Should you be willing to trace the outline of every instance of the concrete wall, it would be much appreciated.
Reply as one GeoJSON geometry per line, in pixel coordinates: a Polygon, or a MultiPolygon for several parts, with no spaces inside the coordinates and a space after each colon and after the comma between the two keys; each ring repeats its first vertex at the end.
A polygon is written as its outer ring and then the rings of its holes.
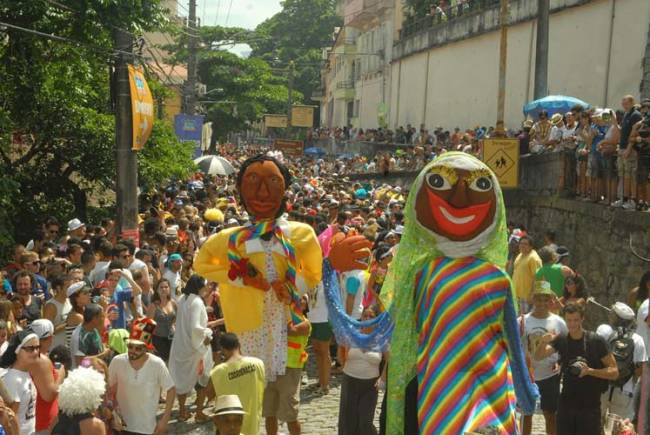
{"type": "MultiPolygon", "coordinates": [[[[494,124],[496,115],[497,83],[499,47],[498,10],[494,8],[486,12],[474,14],[398,42],[393,49],[392,84],[400,83],[399,92],[393,88],[388,125],[394,126],[425,122],[429,128],[439,125],[449,129],[458,126],[462,128],[494,124]],[[428,84],[425,76],[428,52],[428,84]],[[426,111],[422,108],[426,94],[426,111]]],[[[642,66],[650,20],[650,0],[553,0],[550,20],[549,93],[573,95],[597,106],[618,107],[621,96],[628,93],[638,95],[643,73],[642,66]],[[607,69],[613,1],[615,2],[609,75],[607,69]]],[[[533,99],[534,61],[536,0],[512,0],[511,5],[511,25],[508,35],[507,91],[506,98],[506,127],[518,127],[523,119],[522,108],[526,101],[533,99]]]]}
{"type": "Polygon", "coordinates": [[[360,101],[359,106],[359,125],[363,128],[378,128],[378,108],[382,101],[383,87],[384,80],[382,74],[377,74],[373,77],[368,79],[357,81],[356,88],[356,98],[360,101]]]}

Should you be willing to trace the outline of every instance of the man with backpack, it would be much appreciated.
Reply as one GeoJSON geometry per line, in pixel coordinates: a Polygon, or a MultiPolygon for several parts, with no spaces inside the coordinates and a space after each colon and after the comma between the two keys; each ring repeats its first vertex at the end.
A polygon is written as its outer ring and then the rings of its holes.
{"type": "Polygon", "coordinates": [[[611,308],[609,320],[609,324],[603,324],[598,327],[597,333],[607,341],[616,362],[619,374],[617,378],[609,383],[609,388],[601,395],[601,403],[602,419],[606,418],[607,413],[615,414],[625,419],[632,419],[634,415],[634,408],[633,401],[635,385],[641,374],[642,365],[647,359],[645,345],[642,337],[634,332],[635,326],[635,313],[629,306],[621,302],[616,302],[611,308]]]}

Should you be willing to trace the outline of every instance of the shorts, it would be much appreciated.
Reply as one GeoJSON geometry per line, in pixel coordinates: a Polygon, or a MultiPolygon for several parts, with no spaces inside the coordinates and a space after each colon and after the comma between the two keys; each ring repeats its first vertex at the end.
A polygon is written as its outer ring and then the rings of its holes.
{"type": "Polygon", "coordinates": [[[330,341],[333,335],[333,331],[329,322],[324,322],[320,323],[312,323],[312,329],[311,338],[315,340],[322,341],[330,341]]]}
{"type": "Polygon", "coordinates": [[[650,155],[642,155],[638,158],[637,173],[637,181],[640,183],[648,183],[648,177],[650,174],[650,155]]]}
{"type": "Polygon", "coordinates": [[[263,417],[276,417],[279,421],[290,422],[297,421],[300,401],[300,388],[302,373],[302,369],[298,368],[286,368],[286,375],[278,376],[276,381],[268,383],[264,391],[263,406],[263,417]]]}
{"type": "Polygon", "coordinates": [[[623,156],[624,150],[618,150],[617,168],[619,177],[630,178],[635,178],[637,173],[638,165],[638,159],[636,153],[631,153],[630,157],[626,159],[623,156]]]}
{"type": "Polygon", "coordinates": [[[560,389],[560,375],[558,374],[553,376],[536,382],[540,393],[540,408],[545,412],[555,413],[558,409],[558,405],[560,389]]]}
{"type": "Polygon", "coordinates": [[[603,177],[611,179],[615,177],[617,173],[617,168],[616,164],[617,156],[613,154],[607,155],[602,155],[602,161],[603,167],[602,165],[603,174],[602,172],[603,177]]]}
{"type": "Polygon", "coordinates": [[[598,178],[602,177],[603,173],[603,163],[602,156],[598,153],[590,153],[588,156],[587,171],[585,176],[593,178],[598,178]]]}

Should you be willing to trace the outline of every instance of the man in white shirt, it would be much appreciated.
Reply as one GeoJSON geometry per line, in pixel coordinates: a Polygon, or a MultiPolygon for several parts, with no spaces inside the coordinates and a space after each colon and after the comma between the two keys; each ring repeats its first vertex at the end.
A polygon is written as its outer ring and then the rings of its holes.
{"type": "MultiPolygon", "coordinates": [[[[533,310],[519,320],[523,322],[524,338],[528,353],[532,355],[537,347],[540,338],[549,332],[555,335],[566,335],[568,331],[566,324],[561,317],[550,312],[550,308],[555,296],[548,282],[544,281],[535,281],[532,296],[533,310]]],[[[541,407],[545,420],[547,433],[556,433],[556,421],[555,414],[557,410],[560,390],[560,377],[558,361],[559,357],[557,352],[548,357],[538,361],[531,357],[532,368],[534,375],[534,379],[540,391],[541,407]]],[[[523,435],[530,435],[532,428],[532,415],[524,416],[523,435]]]]}
{"type": "Polygon", "coordinates": [[[361,270],[353,270],[353,271],[341,273],[340,278],[342,294],[342,298],[345,302],[346,313],[354,319],[360,320],[363,309],[363,296],[366,288],[367,282],[365,271],[361,270]]]}
{"type": "Polygon", "coordinates": [[[181,279],[181,273],[183,261],[181,255],[177,253],[174,253],[169,256],[167,260],[163,275],[163,278],[168,280],[170,284],[171,295],[173,300],[177,301],[180,295],[182,289],[181,288],[182,284],[181,279]]]}
{"type": "Polygon", "coordinates": [[[151,335],[156,323],[148,319],[134,322],[130,337],[127,342],[128,352],[117,356],[111,361],[109,368],[109,382],[110,394],[115,397],[117,408],[124,421],[128,433],[160,435],[166,433],[167,426],[175,399],[175,388],[168,370],[163,360],[158,357],[147,352],[151,347],[151,335]],[[160,420],[156,421],[159,399],[162,391],[165,392],[166,403],[165,410],[160,420]]]}
{"type": "MultiPolygon", "coordinates": [[[[633,331],[635,313],[628,305],[617,301],[612,307],[610,314],[610,324],[603,324],[599,326],[596,332],[608,342],[614,355],[625,355],[627,351],[625,347],[628,338],[632,340],[633,347],[632,351],[632,364],[633,372],[627,376],[627,380],[623,379],[617,383],[610,383],[608,390],[601,396],[601,415],[604,419],[608,412],[619,416],[625,419],[632,419],[634,415],[633,399],[636,381],[641,375],[642,364],[647,361],[646,347],[643,338],[633,331]]],[[[619,376],[625,376],[619,365],[619,376]]]]}

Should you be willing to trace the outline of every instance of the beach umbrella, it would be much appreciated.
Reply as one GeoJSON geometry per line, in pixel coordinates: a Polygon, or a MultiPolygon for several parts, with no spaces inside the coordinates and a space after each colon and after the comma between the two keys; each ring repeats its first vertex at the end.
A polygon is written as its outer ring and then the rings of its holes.
{"type": "Polygon", "coordinates": [[[235,173],[235,169],[229,161],[224,158],[220,156],[210,155],[206,155],[208,156],[203,156],[194,160],[195,163],[199,168],[202,172],[208,175],[215,175],[228,176],[235,173]]]}
{"type": "Polygon", "coordinates": [[[311,148],[306,148],[304,152],[306,155],[315,156],[322,156],[326,154],[324,150],[320,148],[316,147],[309,147],[311,148]]]}
{"type": "Polygon", "coordinates": [[[524,105],[523,110],[524,114],[526,117],[530,116],[536,119],[541,110],[547,110],[549,118],[554,114],[557,113],[563,114],[569,111],[575,106],[579,105],[586,109],[590,107],[589,104],[575,97],[560,95],[552,95],[532,101],[524,105]]]}

